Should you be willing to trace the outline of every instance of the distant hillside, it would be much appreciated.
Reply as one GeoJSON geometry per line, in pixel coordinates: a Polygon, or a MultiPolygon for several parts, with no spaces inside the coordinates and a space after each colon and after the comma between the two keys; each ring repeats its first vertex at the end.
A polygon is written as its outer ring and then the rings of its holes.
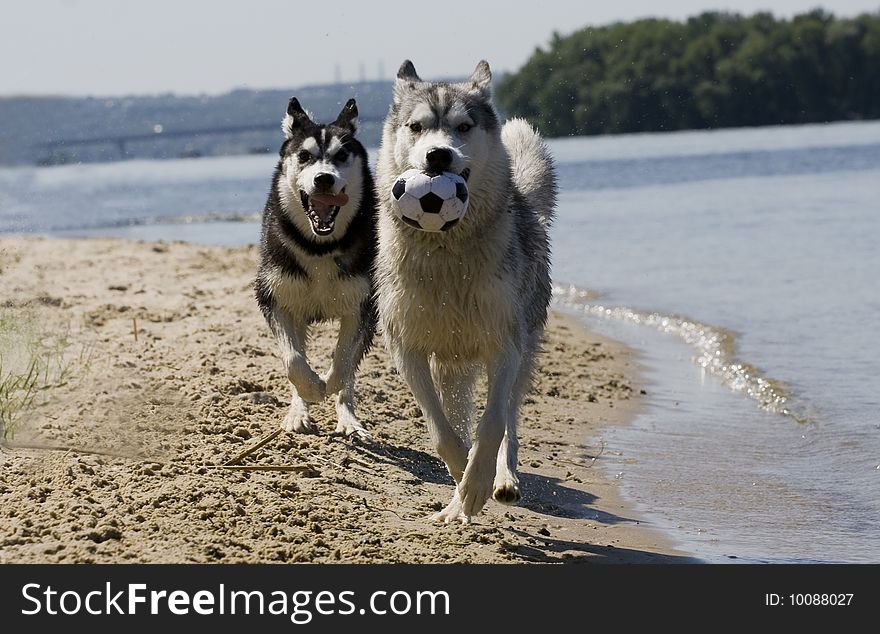
{"type": "Polygon", "coordinates": [[[23,97],[0,98],[0,165],[45,164],[120,160],[124,158],[167,158],[190,156],[275,152],[281,143],[280,123],[290,96],[296,95],[306,107],[322,120],[333,119],[347,99],[357,97],[361,123],[360,139],[368,146],[378,146],[382,120],[387,112],[392,84],[386,80],[360,83],[305,87],[286,90],[238,90],[219,96],[184,97],[171,95],[109,98],[23,97]]]}
{"type": "Polygon", "coordinates": [[[546,134],[554,136],[817,122],[836,120],[880,118],[880,13],[866,14],[853,19],[839,19],[819,10],[781,21],[766,12],[747,17],[724,13],[705,13],[682,22],[652,19],[594,28],[589,26],[565,37],[555,35],[547,51],[538,48],[522,69],[498,82],[497,97],[509,114],[527,117],[546,134]]]}

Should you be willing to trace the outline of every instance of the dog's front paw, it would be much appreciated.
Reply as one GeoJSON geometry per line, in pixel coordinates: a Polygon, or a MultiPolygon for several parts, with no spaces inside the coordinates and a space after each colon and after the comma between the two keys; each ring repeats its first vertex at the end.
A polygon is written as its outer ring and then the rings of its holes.
{"type": "Polygon", "coordinates": [[[281,428],[287,432],[304,433],[317,433],[317,429],[310,417],[308,410],[303,404],[295,403],[291,407],[288,413],[281,423],[281,428]]]}
{"type": "Polygon", "coordinates": [[[342,395],[336,397],[336,412],[338,421],[335,433],[343,435],[347,437],[356,436],[361,439],[366,440],[370,440],[371,436],[358,419],[354,410],[353,402],[342,395]]]}
{"type": "Polygon", "coordinates": [[[369,433],[357,419],[352,416],[340,416],[335,431],[335,433],[348,437],[355,436],[363,440],[370,440],[373,438],[369,433]]]}
{"type": "Polygon", "coordinates": [[[500,477],[496,476],[493,488],[493,499],[500,503],[510,505],[518,503],[521,498],[518,479],[515,474],[509,472],[500,477]]]}
{"type": "Polygon", "coordinates": [[[456,488],[451,501],[444,509],[432,515],[430,519],[433,522],[441,522],[447,524],[457,522],[464,524],[470,524],[470,517],[463,512],[461,500],[459,496],[458,488],[456,488]]]}
{"type": "Polygon", "coordinates": [[[495,465],[492,456],[483,457],[475,444],[471,451],[468,462],[462,479],[459,485],[459,493],[463,513],[468,516],[474,516],[479,513],[492,494],[495,465]]]}

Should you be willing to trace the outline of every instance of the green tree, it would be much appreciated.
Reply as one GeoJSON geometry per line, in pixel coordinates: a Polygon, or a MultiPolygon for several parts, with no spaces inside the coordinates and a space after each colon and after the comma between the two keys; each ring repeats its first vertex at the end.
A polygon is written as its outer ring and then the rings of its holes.
{"type": "Polygon", "coordinates": [[[525,117],[551,136],[812,122],[844,119],[880,117],[880,13],[865,14],[853,19],[839,19],[819,9],[783,21],[766,12],[750,16],[710,11],[681,22],[653,19],[585,28],[566,36],[554,34],[546,50],[537,49],[523,67],[498,83],[498,99],[508,114],[525,117]]]}

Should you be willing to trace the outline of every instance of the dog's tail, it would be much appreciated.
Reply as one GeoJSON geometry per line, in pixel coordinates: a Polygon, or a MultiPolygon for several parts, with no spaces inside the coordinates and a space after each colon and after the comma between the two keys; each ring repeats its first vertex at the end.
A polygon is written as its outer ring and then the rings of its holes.
{"type": "Polygon", "coordinates": [[[557,189],[557,181],[553,161],[546,143],[528,122],[520,118],[513,118],[505,123],[501,132],[502,141],[510,157],[513,180],[516,187],[526,199],[542,224],[549,226],[554,219],[557,189]]]}

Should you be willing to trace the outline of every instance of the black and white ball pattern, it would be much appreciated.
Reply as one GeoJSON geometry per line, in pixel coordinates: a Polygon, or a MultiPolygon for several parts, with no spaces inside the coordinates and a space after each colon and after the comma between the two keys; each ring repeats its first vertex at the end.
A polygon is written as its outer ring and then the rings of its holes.
{"type": "Polygon", "coordinates": [[[433,176],[414,168],[401,174],[392,187],[392,210],[402,221],[418,229],[429,232],[447,231],[454,226],[465,216],[468,205],[468,190],[466,181],[458,174],[447,172],[433,176]]]}

